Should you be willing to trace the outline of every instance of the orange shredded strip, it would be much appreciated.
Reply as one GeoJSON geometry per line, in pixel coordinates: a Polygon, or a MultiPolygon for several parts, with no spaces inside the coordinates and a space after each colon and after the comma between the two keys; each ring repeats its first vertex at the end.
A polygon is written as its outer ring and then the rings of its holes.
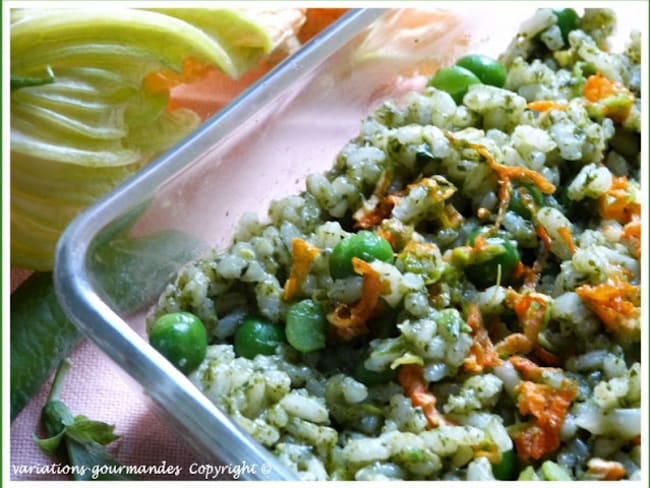
{"type": "Polygon", "coordinates": [[[582,285],[576,288],[576,292],[583,302],[596,313],[608,330],[617,335],[628,336],[637,333],[639,325],[638,320],[641,314],[640,303],[640,288],[627,282],[615,279],[608,283],[600,284],[596,286],[582,285]]]}
{"type": "Polygon", "coordinates": [[[336,329],[340,337],[348,340],[368,332],[366,323],[372,316],[377,307],[382,289],[382,282],[379,273],[375,270],[366,262],[356,257],[352,257],[352,262],[354,271],[363,276],[362,293],[361,299],[351,307],[346,304],[341,304],[332,312],[327,316],[328,320],[336,329]]]}
{"type": "Polygon", "coordinates": [[[367,229],[380,225],[382,221],[390,216],[393,208],[398,202],[400,197],[394,195],[390,195],[379,200],[377,204],[372,209],[367,211],[362,208],[358,211],[354,213],[353,217],[356,221],[354,228],[367,229]]]}
{"type": "Polygon", "coordinates": [[[478,305],[472,303],[469,307],[469,311],[467,321],[472,330],[473,342],[467,356],[464,360],[463,365],[465,371],[476,373],[481,373],[487,368],[499,365],[501,362],[489,336],[487,329],[485,328],[483,318],[478,305]]]}
{"type": "Polygon", "coordinates": [[[570,229],[563,226],[558,228],[558,233],[563,240],[564,240],[568,247],[570,252],[573,254],[575,253],[576,249],[570,229]]]}
{"type": "Polygon", "coordinates": [[[545,368],[540,367],[528,359],[520,357],[514,357],[509,359],[516,369],[523,372],[525,378],[529,378],[533,380],[526,379],[518,384],[513,391],[518,394],[517,403],[519,411],[522,415],[531,415],[535,418],[523,429],[512,434],[518,456],[521,460],[538,459],[558,449],[560,445],[560,431],[565,417],[571,404],[577,395],[577,385],[572,381],[565,378],[558,389],[549,385],[536,383],[540,379],[545,368]]]}
{"type": "Polygon", "coordinates": [[[527,293],[522,295],[510,290],[506,297],[507,301],[513,304],[513,308],[521,325],[523,332],[531,341],[536,342],[538,333],[541,331],[544,325],[544,317],[548,306],[550,302],[550,298],[543,294],[535,292],[527,293]]]}
{"type": "Polygon", "coordinates": [[[523,461],[530,459],[538,459],[551,450],[555,442],[551,435],[535,424],[530,424],[519,432],[513,432],[511,435],[515,444],[518,457],[523,461]]]}
{"type": "Polygon", "coordinates": [[[398,372],[398,382],[402,387],[406,396],[410,398],[413,406],[421,408],[428,422],[428,428],[433,428],[442,425],[450,424],[436,408],[436,397],[428,390],[423,377],[423,368],[416,364],[406,364],[400,366],[398,372]]]}
{"type": "Polygon", "coordinates": [[[519,373],[520,372],[525,380],[529,380],[537,383],[542,377],[543,371],[554,371],[553,368],[543,368],[533,361],[523,356],[516,355],[507,359],[519,373]]]}
{"type": "Polygon", "coordinates": [[[299,238],[292,239],[292,263],[289,277],[285,283],[284,290],[284,300],[288,301],[292,300],[299,291],[302,284],[309,273],[312,263],[316,256],[320,253],[320,249],[299,238]]]}
{"type": "Polygon", "coordinates": [[[637,217],[640,217],[641,207],[640,203],[632,200],[630,195],[627,190],[629,181],[626,176],[614,177],[609,190],[599,198],[600,209],[600,213],[603,219],[616,219],[620,224],[625,224],[637,217]]]}
{"type": "Polygon", "coordinates": [[[600,480],[607,481],[616,481],[625,477],[626,473],[625,467],[620,462],[601,459],[602,458],[591,458],[587,464],[587,473],[595,477],[600,480]]]}
{"type": "Polygon", "coordinates": [[[567,107],[567,105],[555,101],[545,100],[540,100],[538,101],[534,101],[527,104],[527,108],[533,110],[540,112],[545,112],[549,110],[565,110],[567,107]]]}
{"type": "MultiPolygon", "coordinates": [[[[484,146],[472,143],[466,143],[468,147],[477,151],[487,162],[490,167],[496,174],[500,185],[499,192],[499,199],[500,201],[497,215],[494,225],[494,229],[498,229],[504,217],[510,201],[511,193],[511,180],[516,179],[528,179],[539,188],[542,193],[551,194],[555,192],[555,186],[551,183],[540,173],[528,168],[513,166],[508,166],[498,163],[484,146]]],[[[457,139],[449,132],[445,132],[445,136],[453,145],[458,145],[462,142],[457,139]]]]}
{"type": "Polygon", "coordinates": [[[500,356],[509,356],[520,353],[526,354],[532,350],[534,345],[528,337],[521,333],[511,333],[496,344],[496,350],[500,356]]]}
{"type": "MultiPolygon", "coordinates": [[[[355,221],[356,219],[355,228],[360,228],[367,229],[378,225],[385,219],[389,217],[393,209],[405,193],[417,187],[424,187],[428,189],[430,198],[442,202],[448,199],[455,193],[455,189],[451,187],[442,190],[436,178],[426,177],[413,184],[407,186],[405,190],[398,191],[383,197],[382,196],[392,181],[392,176],[385,172],[378,183],[373,196],[377,201],[376,205],[370,210],[361,209],[352,216],[355,221]]],[[[457,227],[464,219],[461,213],[456,210],[452,205],[445,205],[441,214],[441,219],[444,226],[449,227],[457,227]]]]}
{"type": "Polygon", "coordinates": [[[628,242],[631,246],[635,253],[635,257],[640,260],[641,256],[641,221],[639,217],[634,216],[633,219],[624,226],[622,235],[622,239],[628,242]]]}
{"type": "Polygon", "coordinates": [[[552,243],[552,239],[551,238],[544,227],[540,224],[539,224],[535,226],[536,233],[543,243],[545,248],[548,250],[550,249],[552,243]]]}
{"type": "Polygon", "coordinates": [[[522,431],[514,434],[514,440],[518,457],[522,460],[539,459],[546,454],[556,451],[560,446],[560,437],[559,433],[566,414],[577,393],[577,386],[559,390],[546,385],[542,385],[525,381],[515,387],[515,392],[519,394],[518,401],[518,407],[522,415],[531,414],[535,417],[532,423],[522,431]]]}
{"type": "Polygon", "coordinates": [[[206,77],[212,71],[216,69],[211,64],[201,62],[193,58],[189,57],[182,61],[182,71],[179,73],[172,70],[163,70],[147,74],[143,81],[145,90],[152,94],[157,94],[166,93],[176,86],[186,83],[191,83],[206,77]]]}
{"type": "Polygon", "coordinates": [[[526,266],[520,261],[521,262],[518,262],[514,269],[512,274],[513,278],[517,279],[522,277],[526,275],[527,270],[526,266]]]}
{"type": "Polygon", "coordinates": [[[562,362],[558,356],[537,344],[533,349],[536,357],[545,365],[558,367],[561,366],[562,362]]]}
{"type": "Polygon", "coordinates": [[[603,115],[610,118],[616,122],[622,122],[627,118],[631,110],[634,100],[634,95],[621,83],[613,81],[597,73],[588,77],[583,89],[583,95],[586,100],[593,103],[598,103],[602,102],[603,115]],[[616,103],[608,104],[606,100],[613,97],[625,97],[624,101],[621,105],[620,100],[616,103]]]}
{"type": "Polygon", "coordinates": [[[499,354],[506,355],[517,353],[527,354],[531,351],[537,342],[537,336],[544,326],[546,311],[550,302],[549,297],[543,294],[535,292],[531,292],[520,294],[509,288],[506,298],[506,302],[515,312],[518,318],[523,334],[517,333],[509,335],[496,346],[499,354]]]}
{"type": "Polygon", "coordinates": [[[482,315],[479,306],[472,302],[469,306],[468,316],[467,319],[467,323],[473,331],[480,330],[478,329],[484,328],[484,324],[482,315]]]}
{"type": "Polygon", "coordinates": [[[507,166],[496,162],[485,146],[470,143],[469,146],[477,151],[488,163],[491,168],[497,173],[499,180],[504,181],[515,179],[520,179],[524,178],[529,180],[538,187],[541,192],[547,194],[551,194],[555,192],[555,186],[551,183],[540,173],[531,169],[517,166],[507,166]]]}
{"type": "Polygon", "coordinates": [[[363,207],[353,214],[353,219],[356,220],[355,228],[368,229],[378,225],[386,218],[390,216],[392,210],[399,200],[400,192],[385,196],[386,193],[393,179],[393,173],[390,171],[383,171],[375,187],[372,198],[377,201],[376,205],[370,210],[365,210],[363,207]]]}
{"type": "Polygon", "coordinates": [[[599,74],[601,73],[597,73],[588,77],[583,88],[583,95],[589,102],[597,102],[611,96],[615,96],[618,92],[617,85],[621,85],[606,78],[599,74]]]}

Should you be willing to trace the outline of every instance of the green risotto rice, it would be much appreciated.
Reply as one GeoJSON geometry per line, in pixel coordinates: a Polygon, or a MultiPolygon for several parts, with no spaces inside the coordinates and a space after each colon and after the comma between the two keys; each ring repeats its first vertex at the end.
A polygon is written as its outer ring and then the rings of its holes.
{"type": "Polygon", "coordinates": [[[581,18],[570,10],[538,9],[498,61],[474,56],[434,75],[425,89],[385,103],[362,122],[359,135],[343,147],[329,173],[309,175],[304,193],[272,202],[265,222],[246,214],[227,252],[216,252],[184,267],[147,319],[150,331],[162,315],[186,311],[199,319],[208,332],[207,353],[189,377],[208,397],[303,480],[587,480],[640,479],[640,326],[640,35],[633,33],[623,53],[611,53],[606,46],[615,21],[612,10],[587,9],[581,18]]]}

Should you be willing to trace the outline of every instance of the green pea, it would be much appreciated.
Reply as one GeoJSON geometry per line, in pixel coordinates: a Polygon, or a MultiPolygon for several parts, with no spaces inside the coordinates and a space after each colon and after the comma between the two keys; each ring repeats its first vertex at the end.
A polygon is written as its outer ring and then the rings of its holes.
{"type": "Polygon", "coordinates": [[[253,359],[259,354],[264,355],[271,355],[275,353],[279,344],[286,342],[285,333],[281,327],[265,319],[257,317],[248,317],[242,323],[237,330],[234,337],[234,350],[237,356],[253,359]]]}
{"type": "Polygon", "coordinates": [[[578,28],[579,17],[577,13],[574,9],[570,8],[564,8],[562,9],[553,9],[553,12],[556,17],[557,21],[557,25],[560,29],[562,36],[565,45],[568,45],[568,34],[572,31],[578,28]]]}
{"type": "Polygon", "coordinates": [[[526,201],[533,203],[535,208],[544,206],[544,197],[540,190],[533,184],[525,184],[516,188],[515,187],[509,203],[509,210],[513,211],[522,217],[529,220],[532,218],[532,215],[530,203],[527,204],[526,201]]]}
{"type": "Polygon", "coordinates": [[[330,256],[329,264],[331,276],[336,279],[344,278],[354,274],[352,262],[352,258],[356,257],[368,262],[375,260],[380,260],[386,262],[392,262],[393,258],[393,252],[390,243],[378,235],[370,231],[362,230],[357,233],[346,237],[337,243],[330,256]]]}
{"type": "Polygon", "coordinates": [[[205,357],[207,346],[207,333],[204,325],[198,317],[188,312],[177,312],[164,315],[156,320],[149,333],[149,340],[152,346],[164,356],[181,371],[187,375],[198,367],[205,357]]]}
{"type": "Polygon", "coordinates": [[[324,348],[326,343],[326,332],[328,324],[327,320],[323,311],[319,304],[310,299],[307,299],[291,305],[288,309],[285,329],[287,341],[292,347],[301,352],[312,352],[324,348]]]}
{"type": "Polygon", "coordinates": [[[460,66],[450,66],[439,70],[434,76],[429,79],[427,85],[449,93],[457,104],[461,104],[464,96],[467,92],[470,85],[481,83],[480,79],[473,73],[469,70],[460,66]]]}
{"type": "MultiPolygon", "coordinates": [[[[513,272],[517,265],[520,261],[520,257],[516,247],[512,245],[509,239],[504,234],[498,234],[485,238],[486,242],[489,246],[496,246],[501,248],[501,252],[481,262],[476,263],[469,266],[464,270],[466,275],[478,288],[486,288],[496,284],[500,268],[501,270],[501,283],[504,284],[509,282],[513,272]]],[[[474,246],[476,237],[488,230],[482,227],[471,233],[468,239],[470,245],[474,246]]]]}
{"type": "Polygon", "coordinates": [[[516,455],[513,449],[510,449],[502,453],[501,459],[499,462],[492,464],[492,471],[495,478],[502,481],[514,480],[517,474],[518,464],[516,455]]]}
{"type": "Polygon", "coordinates": [[[397,376],[396,370],[388,369],[381,371],[375,371],[367,369],[361,361],[355,368],[353,375],[354,378],[360,382],[368,386],[373,386],[382,385],[395,380],[397,376]]]}
{"type": "Polygon", "coordinates": [[[464,68],[476,75],[483,84],[489,85],[501,88],[505,85],[507,74],[506,68],[496,60],[487,56],[476,54],[470,54],[459,59],[456,63],[456,65],[464,68]]]}

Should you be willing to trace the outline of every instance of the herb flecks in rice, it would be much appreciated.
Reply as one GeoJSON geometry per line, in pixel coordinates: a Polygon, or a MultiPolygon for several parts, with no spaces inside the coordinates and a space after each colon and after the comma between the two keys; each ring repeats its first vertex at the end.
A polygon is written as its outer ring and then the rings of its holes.
{"type": "Polygon", "coordinates": [[[425,479],[466,480],[492,479],[513,449],[520,461],[507,476],[517,479],[640,479],[640,145],[640,36],[633,34],[623,54],[604,49],[615,20],[610,10],[587,9],[577,28],[564,39],[555,14],[543,8],[527,23],[501,60],[508,70],[505,88],[471,84],[460,106],[446,93],[432,87],[383,104],[361,124],[360,134],[341,150],[330,172],[308,177],[305,192],[272,203],[266,223],[245,215],[231,247],[186,266],[162,296],[148,323],[173,310],[193,312],[206,324],[212,340],[206,359],[189,377],[211,399],[303,479],[425,479]],[[256,315],[284,325],[290,304],[308,297],[343,324],[362,298],[370,276],[379,282],[371,314],[352,335],[339,334],[331,324],[325,349],[303,354],[283,343],[274,354],[250,359],[235,356],[231,338],[246,315],[256,315]],[[395,260],[363,262],[363,273],[335,279],[330,275],[330,257],[338,242],[362,228],[374,231],[392,244],[395,260]],[[512,271],[500,264],[488,286],[475,286],[468,271],[498,258],[505,248],[507,241],[520,261],[512,271]],[[314,250],[292,269],[297,249],[314,250]],[[582,96],[586,83],[603,97],[582,96]]]}

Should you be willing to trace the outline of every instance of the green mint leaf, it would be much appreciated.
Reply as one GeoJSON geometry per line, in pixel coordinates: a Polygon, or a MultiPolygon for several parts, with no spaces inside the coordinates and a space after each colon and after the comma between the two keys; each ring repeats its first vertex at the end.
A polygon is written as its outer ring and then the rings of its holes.
{"type": "Polygon", "coordinates": [[[54,457],[60,457],[60,452],[61,442],[63,439],[65,433],[64,429],[57,434],[53,436],[46,438],[38,438],[34,433],[33,438],[36,443],[42,451],[44,453],[49,456],[54,457]]]}
{"type": "Polygon", "coordinates": [[[135,479],[125,473],[123,467],[114,457],[109,454],[103,446],[93,441],[84,442],[80,442],[68,437],[66,440],[68,455],[71,463],[79,469],[73,470],[75,480],[130,480],[135,479]]]}
{"type": "Polygon", "coordinates": [[[67,436],[79,442],[89,442],[94,441],[101,445],[106,445],[120,437],[114,433],[114,426],[104,422],[91,420],[84,416],[76,416],[73,424],[69,426],[66,431],[67,436]]]}
{"type": "Polygon", "coordinates": [[[10,401],[11,421],[15,418],[29,400],[34,395],[50,376],[61,360],[67,356],[80,341],[82,336],[75,326],[68,320],[59,304],[55,293],[52,273],[34,273],[11,295],[10,312],[10,401]]]}

